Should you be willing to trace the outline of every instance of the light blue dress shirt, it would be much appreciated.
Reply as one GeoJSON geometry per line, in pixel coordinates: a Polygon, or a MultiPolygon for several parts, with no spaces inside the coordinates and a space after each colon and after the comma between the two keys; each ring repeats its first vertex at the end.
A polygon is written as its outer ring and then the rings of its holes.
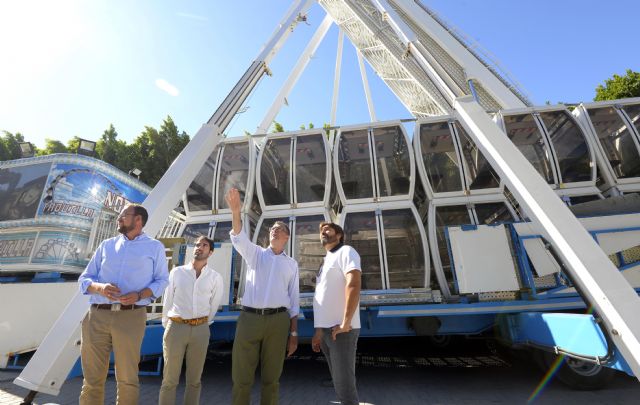
{"type": "MultiPolygon", "coordinates": [[[[161,296],[168,284],[169,277],[165,249],[162,243],[142,233],[130,241],[124,234],[105,240],[101,243],[84,271],[78,279],[80,290],[83,294],[89,294],[86,289],[94,282],[115,284],[121,291],[123,295],[132,292],[138,292],[146,288],[152,289],[153,297],[140,300],[135,305],[149,305],[153,299],[161,296]]],[[[90,304],[108,304],[114,302],[99,294],[91,294],[90,304]]]]}

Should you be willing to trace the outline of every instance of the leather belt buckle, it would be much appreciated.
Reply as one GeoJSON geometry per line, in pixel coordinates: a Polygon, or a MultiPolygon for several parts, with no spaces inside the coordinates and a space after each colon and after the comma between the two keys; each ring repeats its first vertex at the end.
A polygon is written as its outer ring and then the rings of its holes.
{"type": "Polygon", "coordinates": [[[110,310],[115,312],[116,311],[120,311],[121,309],[121,304],[119,303],[113,303],[112,305],[111,303],[111,308],[110,310]]]}

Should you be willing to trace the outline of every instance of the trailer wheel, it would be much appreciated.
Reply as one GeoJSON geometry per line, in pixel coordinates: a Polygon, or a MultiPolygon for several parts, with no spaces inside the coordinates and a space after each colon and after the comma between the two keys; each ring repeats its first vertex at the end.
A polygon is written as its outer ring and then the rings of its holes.
{"type": "Polygon", "coordinates": [[[429,336],[429,340],[432,346],[439,349],[443,349],[448,347],[451,345],[452,341],[453,340],[451,335],[431,335],[433,336],[429,336]]]}
{"type": "MultiPolygon", "coordinates": [[[[602,389],[611,382],[615,375],[615,370],[594,363],[567,357],[561,361],[555,376],[559,381],[573,389],[578,390],[595,390],[602,389]]],[[[552,353],[538,350],[534,350],[534,359],[539,366],[541,366],[544,372],[548,372],[555,362],[558,356],[552,353]]]]}

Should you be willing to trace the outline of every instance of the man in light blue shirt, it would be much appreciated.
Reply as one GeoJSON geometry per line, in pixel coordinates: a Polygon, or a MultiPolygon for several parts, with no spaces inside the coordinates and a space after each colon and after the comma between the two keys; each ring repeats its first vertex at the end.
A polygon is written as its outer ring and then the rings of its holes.
{"type": "Polygon", "coordinates": [[[82,293],[90,295],[91,308],[82,323],[81,348],[81,359],[84,377],[79,404],[102,404],[104,400],[104,385],[108,370],[110,352],[114,352],[118,404],[137,404],[139,395],[138,372],[141,345],[146,323],[146,306],[162,294],[168,284],[168,271],[164,245],[141,231],[148,219],[148,213],[142,205],[130,204],[125,206],[117,219],[119,235],[101,243],[78,281],[82,293]]]}

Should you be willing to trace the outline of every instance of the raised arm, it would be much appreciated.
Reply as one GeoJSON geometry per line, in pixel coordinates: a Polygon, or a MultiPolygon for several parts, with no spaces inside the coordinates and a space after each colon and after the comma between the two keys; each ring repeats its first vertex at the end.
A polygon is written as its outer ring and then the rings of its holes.
{"type": "Polygon", "coordinates": [[[228,192],[225,197],[227,204],[232,212],[232,223],[233,232],[236,236],[241,232],[242,228],[241,210],[242,204],[240,197],[239,191],[235,188],[231,188],[228,192]]]}
{"type": "Polygon", "coordinates": [[[227,204],[232,212],[232,230],[230,234],[232,243],[234,247],[246,261],[248,265],[255,268],[256,264],[256,256],[259,248],[249,240],[248,236],[242,231],[242,226],[241,211],[242,203],[238,189],[233,188],[228,191],[225,197],[227,204]]]}

